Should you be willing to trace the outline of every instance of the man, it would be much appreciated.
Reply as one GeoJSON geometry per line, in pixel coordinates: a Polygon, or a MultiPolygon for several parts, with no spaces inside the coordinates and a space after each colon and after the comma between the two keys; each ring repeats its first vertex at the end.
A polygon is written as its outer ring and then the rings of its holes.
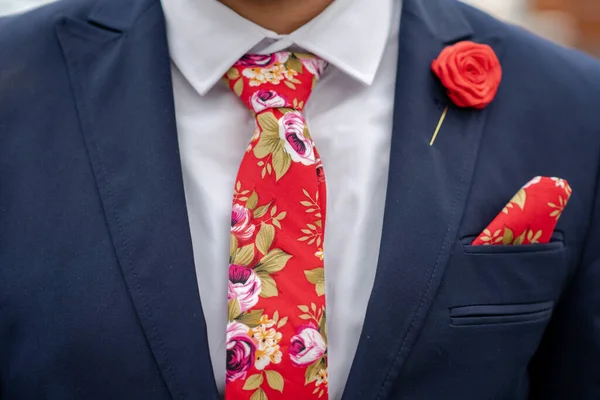
{"type": "MultiPolygon", "coordinates": [[[[598,198],[600,139],[600,65],[587,56],[559,47],[453,0],[345,0],[277,1],[241,0],[64,0],[37,10],[0,20],[0,386],[1,399],[315,399],[600,399],[600,206],[598,198]],[[492,84],[486,104],[459,104],[448,83],[444,52],[458,43],[485,53],[472,55],[462,71],[477,84],[488,66],[502,77],[499,87],[492,84]],[[474,241],[494,219],[525,209],[525,198],[556,209],[544,241],[529,219],[521,236],[503,226],[474,241]],[[554,202],[531,191],[540,182],[572,194],[554,202]],[[563,179],[535,179],[501,212],[518,189],[537,175],[563,179]],[[483,237],[506,246],[475,246],[483,237]],[[328,216],[323,249],[325,194],[328,216]],[[440,78],[430,69],[436,59],[440,78]]],[[[466,83],[463,94],[478,96],[466,83]]]]}

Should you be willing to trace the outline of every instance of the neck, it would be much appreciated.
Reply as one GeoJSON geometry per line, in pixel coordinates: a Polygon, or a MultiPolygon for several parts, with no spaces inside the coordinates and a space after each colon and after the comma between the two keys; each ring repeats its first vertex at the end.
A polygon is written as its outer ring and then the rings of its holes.
{"type": "Polygon", "coordinates": [[[219,0],[225,5],[241,16],[265,28],[280,34],[289,34],[311,20],[319,14],[333,2],[333,0],[219,0]]]}

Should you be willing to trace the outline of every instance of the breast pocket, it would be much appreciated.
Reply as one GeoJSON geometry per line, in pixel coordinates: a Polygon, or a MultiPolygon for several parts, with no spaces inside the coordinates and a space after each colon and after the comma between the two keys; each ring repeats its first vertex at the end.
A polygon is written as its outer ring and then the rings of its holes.
{"type": "Polygon", "coordinates": [[[440,354],[452,361],[453,368],[460,371],[474,371],[485,369],[492,376],[509,380],[514,379],[525,369],[539,345],[569,274],[567,249],[561,236],[557,235],[550,243],[516,246],[470,246],[471,240],[457,241],[445,272],[431,315],[430,331],[436,334],[430,339],[433,343],[438,338],[435,349],[443,348],[440,354]]]}
{"type": "Polygon", "coordinates": [[[446,294],[450,297],[449,317],[451,325],[457,327],[534,322],[547,320],[551,315],[553,307],[564,285],[568,272],[568,268],[565,255],[565,247],[562,235],[556,234],[550,243],[515,246],[470,246],[470,238],[459,242],[450,261],[446,276],[448,287],[453,289],[446,294]]]}
{"type": "Polygon", "coordinates": [[[455,327],[463,326],[486,325],[518,323],[541,321],[548,319],[553,309],[554,301],[548,301],[526,304],[485,305],[462,306],[450,308],[450,313],[451,325],[455,327]]]}

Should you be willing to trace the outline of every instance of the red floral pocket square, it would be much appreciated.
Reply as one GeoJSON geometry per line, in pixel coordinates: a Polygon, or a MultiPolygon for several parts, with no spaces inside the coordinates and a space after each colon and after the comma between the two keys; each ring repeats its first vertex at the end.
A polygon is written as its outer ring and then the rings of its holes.
{"type": "Polygon", "coordinates": [[[566,180],[558,178],[542,177],[535,177],[522,188],[510,201],[486,229],[473,241],[472,245],[515,245],[543,243],[549,242],[559,219],[570,197],[572,191],[566,180]]]}

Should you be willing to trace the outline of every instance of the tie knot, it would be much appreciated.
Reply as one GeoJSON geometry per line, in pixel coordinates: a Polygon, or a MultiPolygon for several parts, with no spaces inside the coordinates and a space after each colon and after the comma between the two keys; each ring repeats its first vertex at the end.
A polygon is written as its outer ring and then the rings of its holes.
{"type": "Polygon", "coordinates": [[[316,82],[320,77],[327,64],[325,61],[313,55],[301,53],[278,52],[268,55],[245,55],[226,73],[225,78],[231,88],[242,100],[250,110],[259,113],[267,109],[278,108],[290,108],[301,111],[304,107],[316,82]]]}

